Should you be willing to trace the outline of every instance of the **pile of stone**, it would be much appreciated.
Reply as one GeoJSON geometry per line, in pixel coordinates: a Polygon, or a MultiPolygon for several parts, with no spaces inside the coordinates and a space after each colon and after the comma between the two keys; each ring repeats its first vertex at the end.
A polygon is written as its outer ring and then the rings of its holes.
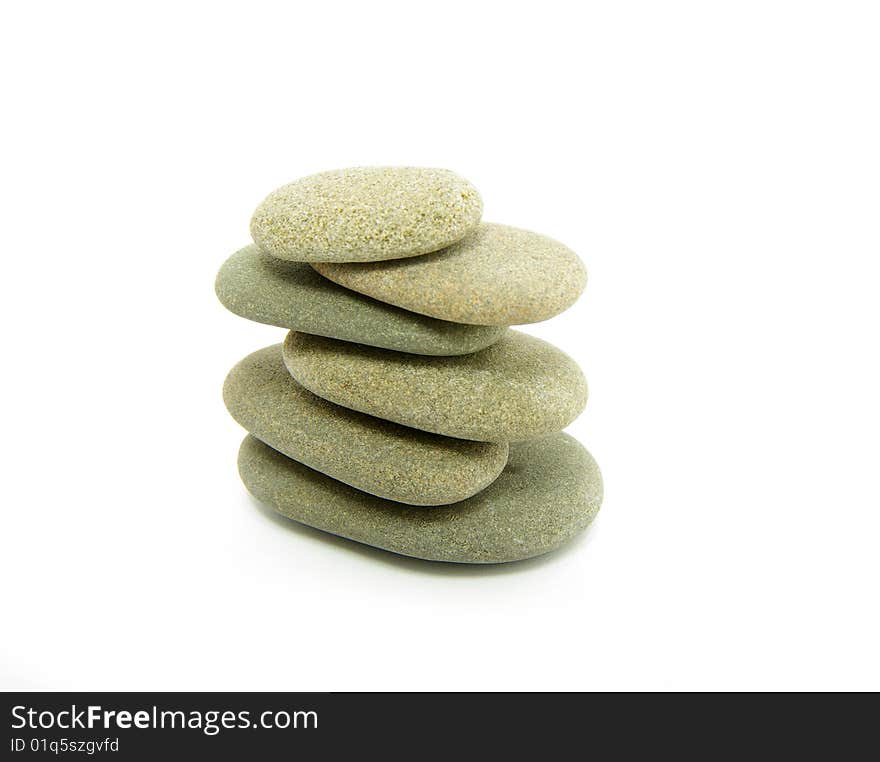
{"type": "Polygon", "coordinates": [[[447,170],[412,168],[360,168],[320,173],[277,189],[259,205],[250,223],[254,242],[227,259],[216,279],[216,293],[228,310],[248,319],[289,329],[285,342],[253,352],[229,372],[223,397],[230,414],[249,432],[239,451],[239,474],[250,493],[290,518],[337,535],[408,556],[460,563],[493,563],[519,560],[551,551],[587,527],[599,509],[603,483],[594,459],[574,438],[560,432],[585,408],[587,383],[575,362],[555,347],[507,326],[543,321],[567,309],[587,284],[585,267],[571,250],[550,238],[508,226],[481,222],[482,200],[470,182],[447,170]]]}

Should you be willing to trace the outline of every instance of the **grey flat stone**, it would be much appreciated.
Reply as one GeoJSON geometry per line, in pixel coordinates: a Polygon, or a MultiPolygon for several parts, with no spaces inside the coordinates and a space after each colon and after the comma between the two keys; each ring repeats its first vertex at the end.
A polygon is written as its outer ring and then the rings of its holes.
{"type": "Polygon", "coordinates": [[[461,241],[443,250],[413,259],[384,262],[344,264],[315,262],[314,267],[323,275],[341,285],[402,308],[448,321],[486,325],[513,325],[539,322],[555,316],[572,305],[583,291],[587,278],[585,267],[575,253],[560,243],[545,236],[503,225],[483,223],[461,241]]]}
{"type": "Polygon", "coordinates": [[[479,221],[482,211],[482,201],[474,186],[449,170],[406,167],[363,167],[325,172],[307,177],[277,189],[259,205],[251,220],[251,232],[254,240],[263,250],[278,258],[297,261],[363,262],[416,256],[445,247],[463,238],[479,221]]]}
{"type": "Polygon", "coordinates": [[[244,484],[253,495],[287,517],[317,529],[400,554],[428,560],[464,563],[498,563],[525,559],[552,551],[586,528],[598,512],[602,499],[602,478],[594,459],[577,441],[564,433],[511,445],[508,466],[491,486],[473,497],[454,505],[428,509],[411,507],[367,495],[293,461],[251,437],[245,438],[239,453],[239,471],[244,484]]]}
{"type": "Polygon", "coordinates": [[[516,441],[560,431],[582,412],[587,400],[587,384],[578,366],[570,357],[546,342],[511,329],[497,343],[476,353],[455,357],[430,357],[404,354],[293,332],[289,333],[284,343],[284,361],[289,371],[300,384],[321,397],[343,406],[408,426],[453,437],[484,441],[516,441]]]}
{"type": "Polygon", "coordinates": [[[456,355],[469,353],[486,347],[498,340],[505,331],[503,327],[475,326],[439,320],[395,307],[342,287],[321,276],[306,263],[282,261],[262,252],[256,245],[250,245],[233,254],[222,266],[216,278],[215,288],[218,298],[232,312],[250,320],[313,334],[405,352],[432,355],[456,355]]]}
{"type": "Polygon", "coordinates": [[[316,470],[374,495],[415,505],[435,505],[451,503],[467,498],[488,486],[504,468],[508,452],[507,445],[458,440],[427,433],[378,419],[340,407],[317,397],[297,384],[285,369],[279,344],[252,353],[234,367],[227,377],[223,390],[224,401],[233,418],[252,434],[273,448],[316,470]]]}

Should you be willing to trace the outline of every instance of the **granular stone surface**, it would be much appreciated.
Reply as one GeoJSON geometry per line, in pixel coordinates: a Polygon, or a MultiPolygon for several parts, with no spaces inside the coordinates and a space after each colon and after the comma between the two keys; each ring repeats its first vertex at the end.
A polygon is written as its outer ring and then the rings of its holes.
{"type": "Polygon", "coordinates": [[[313,334],[405,352],[432,355],[454,355],[470,353],[486,347],[498,340],[506,329],[502,327],[467,325],[439,320],[395,307],[342,287],[321,276],[307,264],[280,260],[264,253],[255,245],[250,245],[233,254],[222,266],[217,276],[215,287],[218,298],[231,311],[250,320],[313,334]]]}
{"type": "Polygon", "coordinates": [[[367,495],[293,461],[250,436],[245,439],[239,451],[239,472],[249,492],[283,515],[317,529],[400,554],[428,560],[464,563],[498,563],[526,559],[555,549],[585,529],[597,514],[602,500],[602,480],[597,464],[589,454],[574,438],[562,433],[511,445],[509,463],[496,481],[482,492],[455,505],[427,509],[407,506],[367,495]]]}
{"type": "Polygon", "coordinates": [[[223,388],[224,401],[233,418],[253,435],[271,447],[318,471],[366,492],[396,501],[423,506],[453,503],[469,497],[488,486],[502,470],[507,460],[508,445],[452,439],[402,426],[340,407],[317,397],[297,384],[285,369],[280,344],[262,349],[246,357],[228,375],[223,388]]]}
{"type": "Polygon", "coordinates": [[[585,288],[587,277],[585,267],[575,253],[560,243],[548,237],[504,225],[481,223],[478,228],[461,241],[445,249],[415,259],[355,264],[314,263],[314,267],[324,276],[346,287],[402,308],[444,320],[463,323],[500,326],[539,322],[555,316],[573,304],[585,288]]]}
{"type": "Polygon", "coordinates": [[[482,201],[476,189],[463,178],[448,170],[407,167],[363,167],[325,172],[307,177],[277,189],[260,204],[250,221],[253,240],[265,251],[278,258],[297,261],[361,262],[412,257],[440,249],[460,240],[478,224],[482,211],[482,201]]]}
{"type": "Polygon", "coordinates": [[[337,404],[415,428],[464,439],[501,442],[526,439],[560,431],[582,412],[587,400],[587,385],[581,370],[571,358],[548,343],[511,329],[497,343],[476,353],[455,357],[430,357],[404,354],[290,331],[284,343],[284,361],[292,376],[310,391],[337,404]]]}

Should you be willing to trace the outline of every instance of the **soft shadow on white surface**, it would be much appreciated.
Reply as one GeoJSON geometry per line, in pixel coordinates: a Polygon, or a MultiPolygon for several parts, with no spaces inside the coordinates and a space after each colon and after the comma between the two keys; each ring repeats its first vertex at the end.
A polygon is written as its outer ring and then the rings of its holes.
{"type": "Polygon", "coordinates": [[[556,563],[572,552],[584,552],[596,533],[598,516],[587,530],[556,550],[534,558],[513,562],[494,564],[466,564],[423,560],[402,555],[368,545],[320,530],[281,515],[269,506],[247,493],[245,499],[249,507],[258,510],[265,519],[277,525],[280,531],[290,531],[298,540],[323,543],[334,552],[348,552],[403,571],[450,577],[476,577],[515,574],[534,570],[545,565],[556,563]]]}

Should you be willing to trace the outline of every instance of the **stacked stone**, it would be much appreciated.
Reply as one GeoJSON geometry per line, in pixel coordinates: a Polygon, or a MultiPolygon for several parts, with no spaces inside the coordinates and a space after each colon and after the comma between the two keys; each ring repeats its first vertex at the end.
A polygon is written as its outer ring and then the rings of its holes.
{"type": "Polygon", "coordinates": [[[231,415],[249,432],[239,451],[239,473],[249,492],[284,515],[318,529],[401,554],[431,560],[467,563],[495,563],[519,560],[551,551],[587,527],[600,508],[602,478],[593,458],[576,440],[560,431],[582,412],[587,400],[586,380],[573,360],[549,344],[507,327],[545,320],[567,309],[586,285],[586,270],[572,250],[549,238],[512,227],[481,222],[482,201],[474,186],[450,171],[418,168],[359,168],[318,174],[279,188],[261,203],[250,222],[254,244],[241,249],[223,264],[216,281],[216,294],[228,309],[245,318],[289,329],[285,342],[256,351],[233,368],[224,384],[224,400],[231,415]]]}

